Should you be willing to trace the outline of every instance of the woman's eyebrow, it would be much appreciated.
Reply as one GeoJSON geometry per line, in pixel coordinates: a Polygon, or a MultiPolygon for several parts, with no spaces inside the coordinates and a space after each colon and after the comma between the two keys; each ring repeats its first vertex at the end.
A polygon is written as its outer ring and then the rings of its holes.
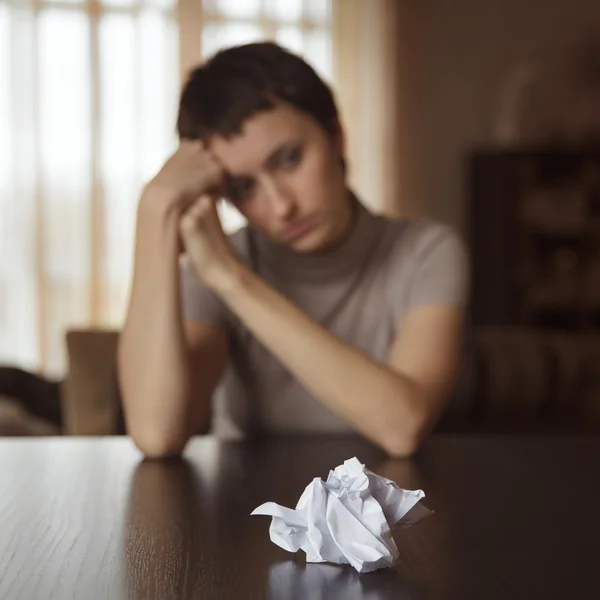
{"type": "MultiPolygon", "coordinates": [[[[269,170],[276,166],[283,152],[291,148],[296,146],[296,144],[289,142],[283,142],[273,149],[267,158],[263,161],[263,166],[265,169],[269,170]]],[[[241,174],[234,174],[228,171],[225,175],[227,182],[232,185],[243,183],[250,180],[254,180],[254,176],[252,175],[240,173],[241,174]]]]}

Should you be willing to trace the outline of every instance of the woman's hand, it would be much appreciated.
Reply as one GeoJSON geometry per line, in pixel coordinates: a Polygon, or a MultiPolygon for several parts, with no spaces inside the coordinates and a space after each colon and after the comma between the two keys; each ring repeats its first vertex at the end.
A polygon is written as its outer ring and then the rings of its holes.
{"type": "Polygon", "coordinates": [[[142,204],[158,205],[169,208],[174,208],[179,215],[191,206],[201,195],[209,193],[218,193],[222,185],[223,179],[223,168],[201,141],[183,140],[179,147],[165,163],[157,174],[146,186],[142,199],[142,204]]]}
{"type": "Polygon", "coordinates": [[[229,286],[236,281],[244,270],[244,266],[231,247],[221,225],[216,206],[217,198],[213,195],[204,194],[185,212],[180,221],[180,231],[183,244],[195,272],[202,282],[217,293],[222,289],[229,286]]]}

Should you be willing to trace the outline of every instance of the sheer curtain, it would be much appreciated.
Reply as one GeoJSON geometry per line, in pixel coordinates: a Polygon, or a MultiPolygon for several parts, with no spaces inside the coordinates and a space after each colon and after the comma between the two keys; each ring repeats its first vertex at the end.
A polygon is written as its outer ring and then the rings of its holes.
{"type": "Polygon", "coordinates": [[[172,0],[107,0],[103,3],[80,0],[0,0],[0,331],[0,360],[58,375],[64,367],[63,337],[66,328],[96,325],[115,326],[121,321],[130,273],[136,199],[142,182],[155,170],[174,143],[173,121],[178,85],[177,21],[172,0]]]}
{"type": "MultiPolygon", "coordinates": [[[[389,130],[395,106],[387,94],[394,89],[386,13],[395,3],[381,0],[67,0],[0,0],[0,362],[58,376],[65,370],[64,333],[69,327],[119,327],[123,320],[131,274],[135,211],[140,188],[177,144],[174,128],[180,85],[189,68],[220,47],[269,37],[303,54],[336,89],[349,131],[351,175],[358,189],[375,210],[389,210],[394,186],[389,154],[394,151],[394,137],[389,130]]],[[[243,220],[225,205],[221,209],[227,231],[239,227],[243,220]]]]}
{"type": "Polygon", "coordinates": [[[408,79],[404,72],[409,52],[405,28],[412,19],[412,3],[405,0],[335,0],[333,6],[333,25],[334,67],[336,91],[347,135],[347,149],[350,169],[349,174],[351,182],[364,201],[372,210],[394,216],[404,215],[412,212],[413,207],[408,194],[409,182],[408,164],[403,160],[410,129],[405,119],[405,99],[409,94],[400,83],[408,79]]]}

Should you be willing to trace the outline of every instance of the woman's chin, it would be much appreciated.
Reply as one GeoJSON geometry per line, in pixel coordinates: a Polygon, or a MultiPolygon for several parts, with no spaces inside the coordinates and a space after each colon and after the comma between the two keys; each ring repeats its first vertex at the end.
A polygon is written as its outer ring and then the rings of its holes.
{"type": "Polygon", "coordinates": [[[328,239],[328,237],[322,229],[314,229],[307,233],[307,234],[287,243],[289,249],[299,254],[317,254],[321,252],[326,252],[331,245],[331,243],[328,239]]]}

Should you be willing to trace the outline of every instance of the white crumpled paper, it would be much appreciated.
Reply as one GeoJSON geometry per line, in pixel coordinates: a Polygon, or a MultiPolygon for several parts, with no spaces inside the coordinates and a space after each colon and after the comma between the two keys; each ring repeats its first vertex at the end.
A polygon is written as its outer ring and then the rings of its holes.
{"type": "Polygon", "coordinates": [[[422,490],[413,491],[401,489],[392,480],[373,474],[355,457],[347,460],[330,472],[326,482],[317,477],[306,487],[294,510],[271,502],[264,503],[250,514],[272,516],[270,535],[271,541],[291,553],[302,549],[306,554],[306,561],[312,563],[327,562],[352,565],[358,572],[363,573],[392,566],[400,554],[391,533],[391,526],[410,526],[431,513],[422,505],[415,506],[425,495],[422,490]]]}

